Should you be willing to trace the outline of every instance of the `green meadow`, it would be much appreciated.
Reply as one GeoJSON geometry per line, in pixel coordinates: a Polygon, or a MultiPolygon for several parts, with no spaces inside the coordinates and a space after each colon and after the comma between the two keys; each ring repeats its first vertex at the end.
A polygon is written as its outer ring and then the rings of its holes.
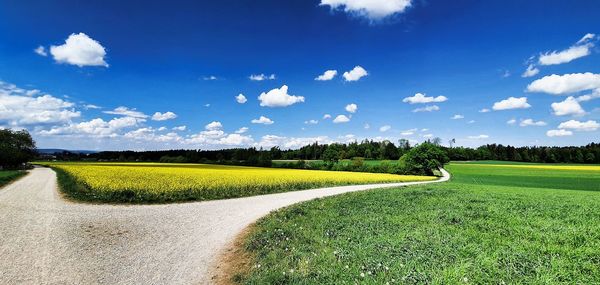
{"type": "Polygon", "coordinates": [[[0,187],[5,185],[18,178],[26,174],[26,172],[25,171],[15,170],[3,170],[1,171],[0,172],[0,187]]]}
{"type": "Polygon", "coordinates": [[[446,167],[454,176],[450,182],[445,183],[368,191],[315,200],[289,207],[273,213],[257,222],[242,242],[244,251],[250,256],[246,266],[233,275],[233,282],[244,284],[518,284],[600,284],[600,166],[505,164],[487,163],[452,163],[446,167]]]}

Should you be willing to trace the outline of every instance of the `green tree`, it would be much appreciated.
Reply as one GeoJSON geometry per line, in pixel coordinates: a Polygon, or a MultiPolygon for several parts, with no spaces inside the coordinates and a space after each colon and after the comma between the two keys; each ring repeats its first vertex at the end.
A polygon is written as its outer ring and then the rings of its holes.
{"type": "Polygon", "coordinates": [[[429,142],[425,142],[413,148],[400,158],[400,163],[407,173],[422,175],[433,175],[433,171],[441,167],[449,161],[449,160],[444,150],[439,146],[429,142]]]}
{"type": "Polygon", "coordinates": [[[0,168],[4,169],[19,168],[36,156],[36,145],[30,134],[26,130],[16,131],[9,129],[0,129],[0,168]]]}

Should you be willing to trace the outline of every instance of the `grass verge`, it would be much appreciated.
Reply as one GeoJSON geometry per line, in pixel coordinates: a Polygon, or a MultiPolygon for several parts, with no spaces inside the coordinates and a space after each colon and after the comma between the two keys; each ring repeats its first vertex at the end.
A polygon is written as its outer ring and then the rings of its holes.
{"type": "Polygon", "coordinates": [[[241,246],[252,258],[231,283],[247,284],[423,284],[600,284],[600,191],[596,193],[600,172],[536,169],[532,172],[518,168],[478,167],[474,165],[454,164],[447,168],[453,175],[452,182],[397,189],[384,189],[348,194],[306,202],[276,212],[258,221],[241,246]],[[565,183],[557,185],[547,177],[561,178],[565,183]],[[526,181],[526,187],[516,185],[526,181]],[[574,185],[567,188],[560,188],[568,184],[574,185]]]}
{"type": "Polygon", "coordinates": [[[3,170],[1,171],[0,172],[0,187],[2,187],[10,183],[23,176],[27,173],[26,171],[18,170],[3,170]]]}

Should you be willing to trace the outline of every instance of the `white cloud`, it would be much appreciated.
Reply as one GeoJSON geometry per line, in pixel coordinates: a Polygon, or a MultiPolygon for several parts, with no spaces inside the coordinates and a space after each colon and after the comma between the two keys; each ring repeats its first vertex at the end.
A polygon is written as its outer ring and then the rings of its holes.
{"type": "Polygon", "coordinates": [[[323,117],[323,119],[329,119],[333,117],[329,114],[324,114],[323,117]]]}
{"type": "Polygon", "coordinates": [[[574,97],[570,96],[563,101],[561,102],[556,102],[551,104],[551,107],[553,110],[554,115],[560,116],[569,115],[582,115],[586,113],[579,103],[574,97]]]}
{"type": "Polygon", "coordinates": [[[35,53],[41,56],[47,56],[47,52],[45,48],[46,47],[39,45],[41,46],[39,46],[35,49],[34,50],[35,53]]]}
{"type": "Polygon", "coordinates": [[[422,136],[422,137],[427,138],[433,138],[434,135],[432,134],[425,134],[423,135],[422,136]]]}
{"type": "Polygon", "coordinates": [[[275,74],[267,75],[260,73],[262,74],[253,74],[249,76],[249,79],[253,81],[273,80],[277,78],[276,77],[275,74]]]}
{"type": "Polygon", "coordinates": [[[519,125],[522,127],[533,126],[546,126],[547,124],[546,122],[542,121],[535,121],[532,119],[524,119],[523,121],[522,119],[519,125]]]}
{"type": "Polygon", "coordinates": [[[219,121],[212,121],[212,122],[206,125],[205,124],[205,129],[209,131],[213,131],[222,129],[223,126],[222,125],[219,121]]]}
{"type": "Polygon", "coordinates": [[[412,111],[413,112],[428,112],[437,111],[441,109],[436,105],[430,105],[422,108],[417,108],[412,111]]]}
{"type": "Polygon", "coordinates": [[[163,126],[164,127],[160,127],[159,126],[158,131],[165,131],[167,128],[163,126]]]}
{"type": "Polygon", "coordinates": [[[522,97],[518,98],[514,97],[510,97],[506,99],[498,102],[495,102],[492,108],[492,109],[497,111],[499,110],[520,109],[524,109],[529,108],[532,106],[531,105],[527,103],[527,97],[522,97]]]}
{"type": "Polygon", "coordinates": [[[183,125],[181,126],[177,126],[172,128],[172,130],[177,131],[185,131],[187,128],[187,126],[183,125]]]}
{"type": "Polygon", "coordinates": [[[314,79],[316,80],[319,81],[325,81],[332,80],[337,74],[337,70],[327,70],[321,75],[320,75],[314,79]]]}
{"type": "Polygon", "coordinates": [[[560,75],[553,74],[534,81],[527,86],[527,92],[540,92],[557,95],[561,95],[571,93],[600,88],[600,74],[595,74],[588,72],[584,73],[576,73],[560,75]]]}
{"type": "Polygon", "coordinates": [[[525,78],[530,77],[532,77],[536,75],[540,72],[540,70],[532,64],[529,64],[529,65],[526,70],[521,76],[525,78]]]}
{"type": "Polygon", "coordinates": [[[247,98],[242,94],[241,93],[235,97],[237,102],[237,103],[242,104],[246,103],[247,102],[247,98]]]}
{"type": "Polygon", "coordinates": [[[334,142],[326,136],[310,137],[287,137],[272,135],[266,135],[261,138],[261,140],[254,145],[258,147],[270,148],[275,146],[279,146],[283,149],[296,149],[316,142],[320,144],[328,144],[334,142]]]}
{"type": "MultiPolygon", "coordinates": [[[[416,128],[412,128],[414,129],[405,130],[400,133],[401,135],[405,136],[409,136],[414,134],[417,130],[416,128]]],[[[426,129],[425,131],[427,131],[426,129]]]]}
{"type": "Polygon", "coordinates": [[[169,111],[164,113],[159,112],[155,112],[152,117],[151,119],[155,121],[163,121],[177,118],[177,115],[174,113],[169,111]]]}
{"type": "Polygon", "coordinates": [[[352,103],[347,105],[346,104],[345,110],[350,113],[355,113],[357,111],[358,107],[356,104],[352,103]]]}
{"type": "Polygon", "coordinates": [[[124,106],[120,106],[111,111],[103,111],[103,113],[109,114],[126,116],[130,117],[139,118],[148,118],[149,116],[143,113],[138,111],[137,112],[135,108],[131,109],[128,109],[130,108],[124,106]]]}
{"type": "Polygon", "coordinates": [[[304,102],[304,97],[300,96],[288,95],[288,85],[283,85],[280,89],[276,88],[269,91],[267,93],[263,92],[258,98],[260,102],[260,106],[273,107],[283,107],[291,105],[300,102],[304,102]]]}
{"type": "Polygon", "coordinates": [[[379,128],[380,133],[381,132],[386,132],[390,130],[391,128],[391,126],[389,125],[385,125],[379,128]]]}
{"type": "Polygon", "coordinates": [[[506,122],[508,125],[512,125],[516,124],[517,120],[515,119],[511,119],[506,122]]]}
{"type": "Polygon", "coordinates": [[[141,123],[145,122],[146,120],[141,118],[127,117],[123,117],[115,118],[109,121],[105,121],[99,117],[95,119],[78,123],[70,123],[64,126],[54,127],[49,130],[43,130],[38,133],[41,135],[70,135],[79,136],[102,137],[115,137],[119,136],[119,131],[128,128],[137,126],[141,123]]]}
{"type": "Polygon", "coordinates": [[[361,78],[368,75],[368,73],[365,69],[360,66],[356,66],[350,71],[344,72],[343,75],[346,81],[357,81],[361,78]]]}
{"type": "Polygon", "coordinates": [[[485,139],[489,138],[489,136],[484,134],[479,135],[469,136],[466,138],[471,139],[479,140],[481,139],[485,139]]]}
{"type": "Polygon", "coordinates": [[[96,105],[90,104],[85,104],[84,106],[83,104],[84,109],[88,110],[91,109],[100,109],[102,108],[96,105]]]}
{"type": "Polygon", "coordinates": [[[345,115],[338,115],[333,121],[333,123],[346,123],[350,121],[350,118],[345,115]]]}
{"type": "Polygon", "coordinates": [[[247,127],[242,127],[235,131],[236,134],[241,134],[245,133],[250,129],[247,127]]]}
{"type": "Polygon", "coordinates": [[[487,113],[491,111],[491,110],[487,108],[484,108],[478,111],[481,113],[487,113]]]}
{"type": "Polygon", "coordinates": [[[577,131],[595,131],[599,129],[600,128],[600,124],[597,122],[593,120],[589,120],[585,122],[583,122],[575,120],[568,120],[570,121],[563,122],[557,127],[560,129],[571,129],[577,131]]]}
{"type": "Polygon", "coordinates": [[[86,66],[101,66],[108,67],[108,65],[104,59],[106,52],[104,47],[97,41],[92,39],[84,33],[77,34],[72,34],[68,37],[63,45],[50,47],[50,52],[57,63],[65,63],[81,67],[86,66]]]}
{"type": "Polygon", "coordinates": [[[464,119],[464,116],[459,114],[455,114],[452,118],[451,116],[451,119],[456,120],[460,119],[464,119]]]}
{"type": "Polygon", "coordinates": [[[435,103],[445,102],[449,99],[446,96],[428,97],[424,94],[420,93],[416,93],[415,95],[411,97],[407,97],[403,99],[403,102],[411,104],[435,103]]]}
{"type": "Polygon", "coordinates": [[[253,119],[251,122],[251,123],[256,124],[261,124],[270,125],[274,123],[272,120],[264,116],[260,116],[260,118],[258,119],[253,119]]]}
{"type": "Polygon", "coordinates": [[[318,124],[318,120],[317,120],[311,119],[313,120],[308,120],[303,123],[307,124],[311,124],[315,125],[313,124],[318,124]]]}
{"type": "Polygon", "coordinates": [[[6,125],[13,127],[28,125],[59,123],[65,123],[69,122],[74,118],[80,117],[81,113],[73,108],[74,104],[70,102],[60,99],[48,94],[37,96],[40,92],[29,92],[33,90],[27,90],[19,88],[14,85],[0,81],[0,125],[8,124],[6,125]],[[26,94],[35,94],[30,97],[26,94]]]}
{"type": "Polygon", "coordinates": [[[600,89],[596,89],[590,94],[588,94],[580,96],[576,98],[578,102],[584,102],[592,100],[598,98],[600,98],[600,89]]]}
{"type": "Polygon", "coordinates": [[[546,132],[546,135],[549,137],[557,137],[570,136],[574,134],[572,133],[574,132],[562,129],[561,129],[557,130],[550,130],[546,132]]]}
{"type": "Polygon", "coordinates": [[[472,124],[476,122],[475,120],[471,120],[466,123],[471,124],[472,124]]]}
{"type": "Polygon", "coordinates": [[[323,6],[330,6],[332,10],[343,9],[346,13],[367,18],[371,20],[379,20],[397,13],[401,13],[411,6],[411,0],[321,0],[320,5],[323,6]]]}
{"type": "Polygon", "coordinates": [[[587,34],[583,37],[574,45],[565,50],[548,52],[540,55],[538,60],[540,65],[553,65],[567,63],[579,58],[584,57],[591,54],[591,50],[594,46],[594,43],[590,42],[595,38],[594,34],[587,34]]]}
{"type": "Polygon", "coordinates": [[[203,80],[208,81],[218,80],[218,78],[216,76],[212,75],[204,77],[203,76],[203,80]]]}
{"type": "Polygon", "coordinates": [[[370,129],[371,126],[369,125],[371,124],[365,123],[363,127],[365,129],[370,129]]]}

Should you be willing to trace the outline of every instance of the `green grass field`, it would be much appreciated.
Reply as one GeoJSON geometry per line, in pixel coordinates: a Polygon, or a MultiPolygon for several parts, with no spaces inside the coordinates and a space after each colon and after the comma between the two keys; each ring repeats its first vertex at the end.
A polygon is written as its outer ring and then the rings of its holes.
{"type": "Polygon", "coordinates": [[[1,187],[9,183],[26,174],[26,172],[25,171],[15,170],[3,170],[1,171],[0,172],[0,187],[1,187]]]}
{"type": "Polygon", "coordinates": [[[244,248],[251,257],[246,268],[233,275],[233,281],[245,284],[516,284],[600,284],[600,166],[552,168],[546,165],[542,168],[493,164],[455,163],[446,167],[453,175],[451,182],[395,189],[385,189],[349,194],[307,202],[278,211],[260,220],[244,240],[244,248]]]}

